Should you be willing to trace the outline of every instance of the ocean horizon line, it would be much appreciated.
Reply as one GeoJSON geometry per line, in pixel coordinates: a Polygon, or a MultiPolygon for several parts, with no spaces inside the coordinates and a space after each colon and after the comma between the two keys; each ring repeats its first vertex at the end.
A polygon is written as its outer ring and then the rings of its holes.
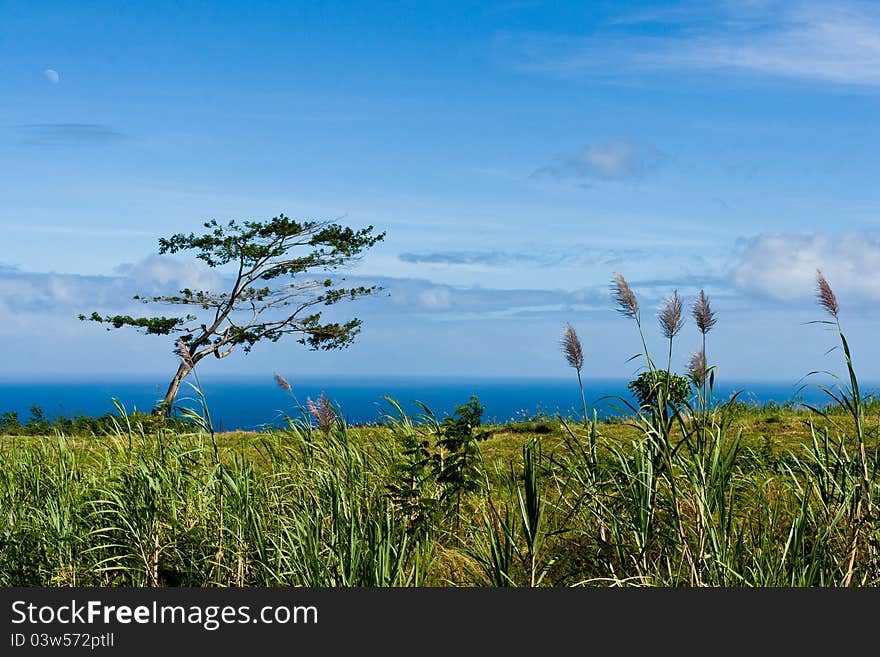
{"type": "MultiPolygon", "coordinates": [[[[435,375],[429,374],[379,374],[375,375],[343,374],[324,375],[316,374],[289,375],[279,372],[288,381],[298,380],[311,383],[317,381],[338,381],[346,383],[361,382],[380,382],[384,381],[425,383],[430,382],[451,382],[460,383],[468,381],[502,383],[530,382],[534,381],[551,383],[576,382],[576,376],[554,375],[490,375],[450,374],[435,375]]],[[[76,377],[57,375],[35,376],[0,375],[0,386],[75,383],[143,383],[170,382],[172,374],[130,374],[125,376],[105,375],[76,377]]],[[[839,382],[848,383],[844,377],[809,378],[810,374],[797,378],[782,377],[770,378],[744,377],[716,378],[716,386],[749,385],[808,385],[815,383],[822,385],[839,382]]],[[[277,385],[274,372],[269,374],[198,374],[201,383],[216,383],[229,384],[237,382],[255,383],[264,382],[277,385]]],[[[583,376],[584,383],[627,383],[638,377],[639,371],[627,376],[583,376]]],[[[880,385],[880,379],[860,379],[860,386],[880,385]]],[[[191,375],[184,380],[193,380],[191,375]]]]}
{"type": "MultiPolygon", "coordinates": [[[[350,424],[368,424],[378,422],[391,411],[389,398],[397,402],[408,413],[420,413],[422,402],[439,418],[454,414],[458,407],[475,395],[485,408],[484,421],[496,423],[542,416],[581,417],[583,408],[576,377],[546,377],[520,378],[498,377],[303,377],[290,379],[292,394],[282,389],[272,377],[201,378],[202,388],[213,418],[224,430],[247,429],[283,424],[285,416],[298,416],[309,398],[316,399],[325,392],[350,424]]],[[[0,381],[0,414],[14,412],[23,423],[37,406],[46,418],[88,416],[95,417],[116,413],[115,400],[127,411],[150,412],[164,396],[167,383],[164,379],[116,379],[109,380],[0,381]]],[[[820,386],[829,386],[829,382],[765,381],[731,381],[716,383],[714,397],[720,403],[737,394],[742,402],[754,405],[772,403],[822,406],[832,401],[820,386]]],[[[584,379],[585,394],[590,413],[594,408],[602,418],[627,414],[627,402],[634,402],[625,379],[596,379],[584,379]]],[[[175,402],[178,408],[199,408],[195,390],[184,384],[175,402]]],[[[874,386],[864,382],[861,389],[866,396],[876,394],[874,386]]]]}

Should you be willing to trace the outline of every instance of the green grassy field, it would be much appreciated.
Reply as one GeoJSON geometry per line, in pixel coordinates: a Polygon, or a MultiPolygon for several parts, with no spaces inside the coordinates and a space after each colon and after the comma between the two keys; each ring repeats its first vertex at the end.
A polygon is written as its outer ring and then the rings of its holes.
{"type": "Polygon", "coordinates": [[[284,432],[211,434],[209,430],[142,432],[137,425],[94,436],[2,436],[0,447],[0,586],[199,586],[573,586],[805,586],[878,585],[880,528],[877,517],[879,405],[866,405],[862,429],[870,473],[864,482],[853,417],[842,410],[825,413],[735,406],[691,418],[676,414],[661,419],[645,413],[592,427],[546,418],[494,427],[400,416],[376,427],[346,427],[332,416],[322,429],[305,415],[284,432]]]}

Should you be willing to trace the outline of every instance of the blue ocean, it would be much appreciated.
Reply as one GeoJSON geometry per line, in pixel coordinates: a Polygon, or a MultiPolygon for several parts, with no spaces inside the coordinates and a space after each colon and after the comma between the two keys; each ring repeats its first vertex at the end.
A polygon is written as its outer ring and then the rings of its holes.
{"type": "MultiPolygon", "coordinates": [[[[350,424],[381,423],[384,414],[394,412],[386,397],[396,399],[408,414],[423,412],[417,402],[424,403],[440,420],[476,394],[485,409],[484,421],[503,422],[559,413],[569,417],[581,417],[582,404],[576,379],[404,378],[339,378],[290,380],[292,394],[280,388],[271,376],[260,378],[201,380],[202,386],[215,426],[219,430],[253,430],[285,424],[285,416],[296,417],[309,398],[316,399],[323,392],[337,406],[350,424]]],[[[114,398],[128,411],[148,412],[162,397],[167,381],[154,381],[0,382],[0,413],[15,411],[23,424],[31,416],[31,407],[39,407],[45,417],[98,416],[115,411],[114,398]]],[[[824,406],[830,399],[815,383],[791,382],[736,382],[716,386],[714,399],[722,402],[737,392],[741,401],[754,404],[790,402],[824,406]]],[[[624,414],[633,400],[623,380],[592,380],[585,382],[588,407],[597,409],[600,417],[624,414]]],[[[180,407],[200,408],[195,391],[184,382],[177,402],[180,407]]],[[[865,386],[864,391],[870,392],[875,389],[865,386]]]]}

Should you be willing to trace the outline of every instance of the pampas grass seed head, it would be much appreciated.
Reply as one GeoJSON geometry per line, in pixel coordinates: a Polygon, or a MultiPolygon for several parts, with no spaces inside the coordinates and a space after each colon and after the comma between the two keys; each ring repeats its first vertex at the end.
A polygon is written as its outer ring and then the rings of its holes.
{"type": "Polygon", "coordinates": [[[702,289],[699,294],[693,305],[692,314],[699,329],[704,335],[710,331],[717,321],[714,313],[711,308],[708,298],[702,289]]]}
{"type": "Polygon", "coordinates": [[[705,355],[705,353],[701,350],[694,353],[691,357],[689,363],[688,373],[691,379],[697,387],[701,387],[705,384],[707,373],[707,365],[705,355]]]}
{"type": "Polygon", "coordinates": [[[280,387],[289,393],[292,391],[292,388],[288,381],[281,375],[276,372],[274,375],[275,380],[280,387]]]}
{"type": "Polygon", "coordinates": [[[676,289],[665,302],[659,315],[659,320],[665,337],[669,339],[673,339],[681,329],[683,325],[682,308],[681,300],[676,289]]]}
{"type": "Polygon", "coordinates": [[[836,319],[838,319],[839,310],[839,306],[835,295],[829,284],[820,270],[817,270],[817,295],[819,303],[836,319]]]}
{"type": "Polygon", "coordinates": [[[615,272],[615,278],[612,284],[612,290],[619,308],[619,312],[630,318],[637,319],[639,308],[637,299],[629,286],[623,277],[619,272],[615,272]]]}
{"type": "Polygon", "coordinates": [[[333,426],[337,419],[337,415],[329,399],[323,390],[317,401],[313,401],[311,398],[307,398],[307,406],[310,414],[316,419],[319,428],[324,434],[329,434],[333,426]]]}
{"type": "Polygon", "coordinates": [[[175,354],[186,364],[191,368],[194,367],[194,362],[191,354],[185,342],[180,338],[177,339],[174,351],[175,354]]]}
{"type": "Polygon", "coordinates": [[[566,324],[563,331],[563,337],[561,342],[563,353],[569,365],[574,368],[579,372],[583,365],[584,359],[582,347],[581,343],[574,329],[570,324],[566,324]]]}

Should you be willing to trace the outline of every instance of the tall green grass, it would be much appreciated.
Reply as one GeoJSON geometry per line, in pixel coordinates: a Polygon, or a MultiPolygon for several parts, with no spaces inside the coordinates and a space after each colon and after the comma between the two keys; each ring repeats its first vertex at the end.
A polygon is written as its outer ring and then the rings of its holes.
{"type": "MultiPolygon", "coordinates": [[[[840,325],[836,298],[820,277],[820,302],[833,318],[847,370],[846,384],[826,391],[835,410],[815,408],[810,412],[804,446],[777,451],[769,437],[763,447],[744,446],[739,420],[749,414],[736,399],[721,404],[713,401],[714,368],[706,364],[707,335],[715,320],[704,293],[691,310],[702,341],[691,376],[697,390],[689,402],[673,404],[663,376],[653,378],[657,387],[627,417],[628,440],[611,439],[611,425],[588,420],[575,424],[558,417],[552,426],[480,428],[481,407],[474,398],[451,418],[437,419],[427,407],[410,416],[394,400],[382,426],[350,428],[325,397],[308,404],[281,430],[221,440],[213,431],[208,400],[195,385],[201,412],[187,414],[188,426],[143,424],[120,408],[117,419],[86,442],[60,433],[38,437],[5,436],[0,441],[0,585],[5,586],[737,586],[880,586],[878,495],[878,438],[855,374],[854,359],[840,325]]],[[[648,350],[635,295],[618,275],[617,294],[623,314],[636,321],[646,370],[670,373],[673,342],[681,326],[681,304],[676,294],[665,306],[660,325],[669,341],[665,370],[658,369],[648,350]]],[[[579,378],[586,357],[572,328],[563,347],[579,378]]]]}
{"type": "MultiPolygon", "coordinates": [[[[0,457],[0,574],[1,585],[192,586],[395,586],[418,585],[538,586],[604,585],[705,586],[807,586],[878,585],[880,577],[876,553],[877,525],[869,519],[875,507],[859,500],[862,483],[860,449],[851,436],[814,422],[810,445],[772,457],[741,446],[738,431],[723,425],[720,415],[703,428],[705,448],[698,451],[693,418],[682,422],[688,437],[668,458],[660,456],[653,434],[635,434],[629,444],[606,439],[604,424],[595,425],[597,449],[593,458],[588,436],[578,431],[539,435],[509,434],[522,448],[499,455],[491,437],[484,446],[494,456],[478,461],[483,484],[456,497],[444,496],[430,457],[438,455],[438,425],[397,414],[394,423],[368,429],[338,425],[328,434],[297,419],[289,429],[221,444],[218,466],[209,436],[198,431],[94,437],[101,446],[74,444],[64,436],[4,440],[0,457]]],[[[875,442],[868,439],[869,499],[876,500],[878,461],[875,442]]]]}
{"type": "Polygon", "coordinates": [[[189,586],[398,586],[423,584],[429,551],[407,533],[405,521],[385,492],[384,465],[348,441],[344,427],[331,435],[294,423],[289,431],[261,437],[257,463],[230,450],[215,460],[214,449],[204,433],[173,433],[148,437],[128,448],[126,435],[110,436],[108,448],[84,464],[63,438],[31,440],[4,446],[0,471],[0,585],[189,586]]]}

